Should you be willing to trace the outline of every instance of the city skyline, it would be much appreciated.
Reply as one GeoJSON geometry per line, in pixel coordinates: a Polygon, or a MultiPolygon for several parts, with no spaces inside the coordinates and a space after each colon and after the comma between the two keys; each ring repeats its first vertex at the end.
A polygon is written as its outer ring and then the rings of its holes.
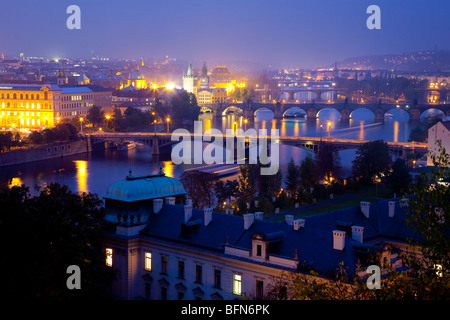
{"type": "Polygon", "coordinates": [[[42,1],[38,3],[26,0],[15,2],[2,3],[0,12],[0,51],[7,56],[14,56],[22,52],[27,56],[41,56],[57,58],[68,57],[88,57],[93,50],[101,56],[116,58],[154,58],[168,55],[183,60],[202,60],[247,61],[275,67],[298,65],[309,68],[327,65],[349,57],[431,50],[436,47],[441,50],[450,49],[449,41],[446,37],[445,15],[450,5],[435,2],[425,4],[419,1],[400,1],[393,3],[386,1],[346,1],[342,3],[327,0],[315,1],[257,1],[249,0],[242,3],[231,1],[224,3],[202,1],[172,1],[158,2],[128,1],[126,5],[118,1],[100,2],[76,1],[81,10],[81,30],[70,30],[66,27],[67,7],[73,3],[69,1],[42,1]],[[381,30],[369,30],[366,26],[366,21],[370,15],[365,12],[370,4],[377,4],[381,10],[381,30]]]}

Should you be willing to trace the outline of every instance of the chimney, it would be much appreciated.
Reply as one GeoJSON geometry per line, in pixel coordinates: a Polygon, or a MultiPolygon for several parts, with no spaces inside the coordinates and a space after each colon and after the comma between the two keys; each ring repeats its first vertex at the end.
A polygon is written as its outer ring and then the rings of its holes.
{"type": "Polygon", "coordinates": [[[362,212],[366,218],[369,218],[370,204],[370,202],[362,201],[360,203],[360,207],[362,212]]]}
{"type": "Polygon", "coordinates": [[[395,211],[395,201],[389,201],[389,217],[392,217],[390,218],[394,217],[395,211]]]}
{"type": "Polygon", "coordinates": [[[192,205],[192,203],[193,203],[191,198],[186,198],[186,205],[192,205]]]}
{"type": "Polygon", "coordinates": [[[162,209],[163,205],[163,199],[154,199],[153,202],[153,212],[156,213],[157,213],[162,209]]]}
{"type": "Polygon", "coordinates": [[[346,232],[344,231],[337,230],[333,230],[333,249],[342,251],[345,247],[345,238],[346,232]]]}
{"type": "Polygon", "coordinates": [[[406,206],[404,207],[409,207],[409,198],[402,198],[400,201],[400,205],[401,207],[406,206]]]}
{"type": "Polygon", "coordinates": [[[207,226],[212,220],[212,213],[213,209],[211,208],[205,208],[203,209],[204,213],[204,225],[207,226]]]}
{"type": "Polygon", "coordinates": [[[247,230],[248,230],[254,221],[254,214],[248,213],[250,214],[246,214],[243,216],[244,220],[244,229],[247,230]]]}
{"type": "Polygon", "coordinates": [[[364,227],[358,226],[352,226],[352,239],[353,239],[361,243],[363,243],[363,237],[364,227]]]}
{"type": "Polygon", "coordinates": [[[263,220],[263,217],[264,213],[262,212],[255,212],[255,220],[263,220]]]}
{"type": "Polygon", "coordinates": [[[285,220],[286,224],[291,225],[293,225],[294,217],[293,215],[285,215],[285,220]]]}
{"type": "Polygon", "coordinates": [[[186,204],[188,205],[184,205],[184,221],[185,223],[189,221],[192,216],[192,207],[193,209],[192,205],[186,204]]]}
{"type": "Polygon", "coordinates": [[[175,197],[166,197],[165,200],[166,204],[169,204],[174,205],[175,203],[175,197]]]}
{"type": "Polygon", "coordinates": [[[296,230],[296,231],[300,229],[300,228],[304,228],[305,223],[305,219],[297,219],[293,221],[294,230],[296,230]]]}

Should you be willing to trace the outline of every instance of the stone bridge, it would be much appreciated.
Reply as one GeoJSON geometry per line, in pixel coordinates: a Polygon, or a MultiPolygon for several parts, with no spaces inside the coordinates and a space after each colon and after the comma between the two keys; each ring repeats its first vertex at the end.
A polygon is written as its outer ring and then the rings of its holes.
{"type": "Polygon", "coordinates": [[[443,112],[446,116],[450,116],[450,104],[422,104],[418,105],[406,104],[395,104],[379,103],[371,104],[339,103],[284,103],[279,101],[274,103],[261,103],[249,101],[245,103],[228,103],[204,105],[201,108],[203,112],[210,112],[216,117],[221,117],[231,112],[238,113],[251,121],[258,110],[265,109],[271,110],[274,114],[274,118],[279,119],[283,118],[286,112],[290,109],[295,107],[303,110],[308,119],[316,119],[321,110],[327,108],[334,108],[340,113],[342,121],[350,119],[351,114],[354,110],[362,108],[367,109],[373,112],[375,121],[383,121],[386,113],[393,109],[401,109],[407,112],[410,120],[419,120],[422,113],[430,109],[437,109],[443,112]]]}

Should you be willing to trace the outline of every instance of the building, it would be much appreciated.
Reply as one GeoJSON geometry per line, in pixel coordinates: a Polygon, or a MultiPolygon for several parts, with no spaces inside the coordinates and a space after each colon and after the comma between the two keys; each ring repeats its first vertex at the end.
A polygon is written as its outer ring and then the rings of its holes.
{"type": "MultiPolygon", "coordinates": [[[[101,107],[104,111],[108,111],[112,106],[112,90],[96,85],[72,86],[58,85],[54,83],[46,83],[44,84],[0,84],[0,127],[8,129],[16,128],[20,130],[25,129],[37,129],[52,128],[60,121],[74,117],[86,115],[89,109],[94,105],[101,107]]],[[[66,78],[63,75],[60,79],[66,78]]]]}
{"type": "Polygon", "coordinates": [[[186,74],[184,75],[183,76],[183,89],[189,93],[194,93],[195,95],[195,77],[193,72],[191,63],[190,63],[186,74]]]}
{"type": "Polygon", "coordinates": [[[408,199],[395,199],[375,203],[363,202],[357,207],[297,219],[287,214],[285,222],[264,221],[262,212],[240,216],[214,212],[211,208],[199,209],[193,208],[192,203],[186,196],[182,184],[176,179],[165,176],[163,172],[151,176],[133,177],[131,173],[125,180],[114,183],[109,187],[105,200],[109,229],[103,245],[107,256],[105,263],[118,271],[118,276],[113,286],[114,295],[119,299],[188,300],[232,300],[246,297],[263,298],[269,289],[274,278],[285,272],[308,274],[313,269],[322,280],[332,279],[341,264],[345,267],[350,277],[354,275],[363,276],[368,263],[374,264],[370,257],[375,256],[383,273],[404,268],[402,258],[407,246],[406,237],[413,237],[405,222],[404,206],[408,204],[408,199]]]}
{"type": "Polygon", "coordinates": [[[209,77],[207,73],[207,71],[206,62],[205,62],[202,68],[202,73],[200,76],[198,85],[200,90],[205,89],[209,89],[209,77]]]}
{"type": "Polygon", "coordinates": [[[126,86],[124,89],[125,90],[147,89],[148,85],[143,74],[142,73],[139,69],[139,67],[135,67],[134,69],[129,75],[126,86]]]}
{"type": "Polygon", "coordinates": [[[225,103],[227,100],[227,93],[225,89],[221,88],[212,88],[211,91],[211,102],[214,104],[221,103],[225,103]]]}
{"type": "Polygon", "coordinates": [[[433,161],[430,155],[430,153],[437,155],[439,155],[439,153],[437,141],[439,140],[441,141],[441,145],[445,150],[448,155],[450,151],[450,121],[442,121],[437,123],[433,126],[428,129],[428,145],[427,166],[434,166],[433,161]]]}
{"type": "Polygon", "coordinates": [[[211,90],[207,89],[199,89],[197,92],[197,102],[199,106],[211,104],[212,102],[212,97],[211,90]]]}

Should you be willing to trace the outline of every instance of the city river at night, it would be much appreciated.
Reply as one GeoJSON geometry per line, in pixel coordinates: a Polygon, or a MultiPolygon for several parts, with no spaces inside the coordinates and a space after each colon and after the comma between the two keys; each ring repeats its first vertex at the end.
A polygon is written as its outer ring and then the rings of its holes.
{"type": "MultiPolygon", "coordinates": [[[[91,192],[96,193],[102,198],[105,194],[109,185],[126,177],[131,169],[133,175],[145,175],[159,173],[161,163],[166,176],[180,177],[185,169],[193,167],[193,165],[174,165],[170,158],[170,154],[155,156],[151,154],[151,147],[140,144],[137,148],[124,151],[109,149],[49,160],[17,165],[8,166],[0,168],[0,183],[11,185],[23,184],[29,187],[33,195],[35,184],[42,187],[53,182],[67,185],[73,192],[91,192]]],[[[268,129],[275,128],[279,130],[281,136],[331,137],[348,139],[371,140],[382,139],[386,141],[404,142],[408,141],[410,131],[417,126],[424,126],[424,122],[411,122],[400,113],[392,112],[392,117],[382,122],[375,122],[371,114],[363,111],[355,113],[349,121],[341,121],[333,110],[323,110],[317,120],[307,120],[303,118],[273,119],[273,114],[269,111],[262,111],[258,112],[253,122],[243,123],[242,117],[231,115],[218,119],[214,119],[208,114],[200,115],[199,120],[203,121],[204,128],[218,128],[224,132],[234,124],[243,128],[268,129]]],[[[292,157],[297,165],[311,152],[300,148],[286,145],[280,145],[280,167],[284,177],[286,170],[286,166],[292,157]]],[[[355,157],[356,149],[339,151],[343,173],[350,173],[352,161],[355,157]]],[[[228,179],[237,179],[237,174],[225,178],[228,179]]]]}

